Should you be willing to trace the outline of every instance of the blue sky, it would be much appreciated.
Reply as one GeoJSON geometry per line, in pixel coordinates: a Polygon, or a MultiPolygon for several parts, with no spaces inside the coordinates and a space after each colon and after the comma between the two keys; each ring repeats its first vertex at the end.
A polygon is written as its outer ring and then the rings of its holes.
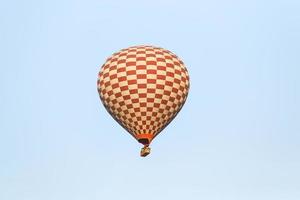
{"type": "Polygon", "coordinates": [[[189,0],[115,1],[78,0],[28,1],[12,0],[1,2],[0,11],[0,111],[0,200],[10,200],[121,199],[126,200],[149,199],[262,200],[300,200],[300,57],[300,2],[295,0],[236,1],[232,0],[193,1],[189,0]],[[160,46],[173,51],[185,62],[191,76],[191,87],[188,99],[180,114],[153,142],[150,157],[139,158],[140,145],[110,117],[101,104],[96,89],[97,72],[107,57],[119,49],[138,44],[150,44],[160,46]]]}

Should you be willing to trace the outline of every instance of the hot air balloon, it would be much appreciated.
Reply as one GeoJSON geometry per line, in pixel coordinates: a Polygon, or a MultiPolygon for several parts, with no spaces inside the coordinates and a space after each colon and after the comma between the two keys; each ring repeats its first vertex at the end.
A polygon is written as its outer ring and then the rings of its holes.
{"type": "Polygon", "coordinates": [[[98,75],[97,86],[100,98],[103,104],[112,117],[139,142],[144,145],[141,151],[140,155],[144,157],[150,153],[150,143],[176,116],[186,101],[190,85],[188,72],[182,61],[173,53],[163,48],[146,45],[128,47],[119,51],[110,56],[102,66],[98,75]]]}

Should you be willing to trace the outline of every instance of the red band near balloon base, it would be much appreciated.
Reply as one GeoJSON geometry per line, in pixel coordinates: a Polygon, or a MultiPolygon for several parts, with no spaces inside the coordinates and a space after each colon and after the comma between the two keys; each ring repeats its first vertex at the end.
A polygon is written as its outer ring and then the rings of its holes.
{"type": "Polygon", "coordinates": [[[151,142],[153,138],[153,135],[151,134],[137,134],[136,137],[137,140],[144,145],[149,145],[151,142]]]}

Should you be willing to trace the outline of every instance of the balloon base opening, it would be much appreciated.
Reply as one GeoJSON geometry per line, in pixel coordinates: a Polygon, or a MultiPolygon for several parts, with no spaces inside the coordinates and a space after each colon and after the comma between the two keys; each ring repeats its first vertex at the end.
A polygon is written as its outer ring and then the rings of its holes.
{"type": "Polygon", "coordinates": [[[151,148],[148,146],[144,146],[141,150],[140,155],[141,157],[145,157],[150,154],[151,148]]]}
{"type": "Polygon", "coordinates": [[[142,139],[138,139],[138,142],[144,145],[149,145],[150,143],[148,138],[140,138],[142,139]]]}

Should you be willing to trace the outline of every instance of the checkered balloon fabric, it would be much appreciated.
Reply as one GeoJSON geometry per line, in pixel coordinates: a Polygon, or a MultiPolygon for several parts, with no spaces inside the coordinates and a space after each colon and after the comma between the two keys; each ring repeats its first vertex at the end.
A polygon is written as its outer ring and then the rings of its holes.
{"type": "Polygon", "coordinates": [[[169,124],[180,110],[184,103],[187,97],[189,88],[189,78],[187,70],[182,62],[176,55],[169,51],[158,47],[148,46],[134,46],[115,53],[104,63],[99,73],[97,85],[100,98],[108,112],[133,136],[138,140],[146,138],[149,142],[169,124]]]}

